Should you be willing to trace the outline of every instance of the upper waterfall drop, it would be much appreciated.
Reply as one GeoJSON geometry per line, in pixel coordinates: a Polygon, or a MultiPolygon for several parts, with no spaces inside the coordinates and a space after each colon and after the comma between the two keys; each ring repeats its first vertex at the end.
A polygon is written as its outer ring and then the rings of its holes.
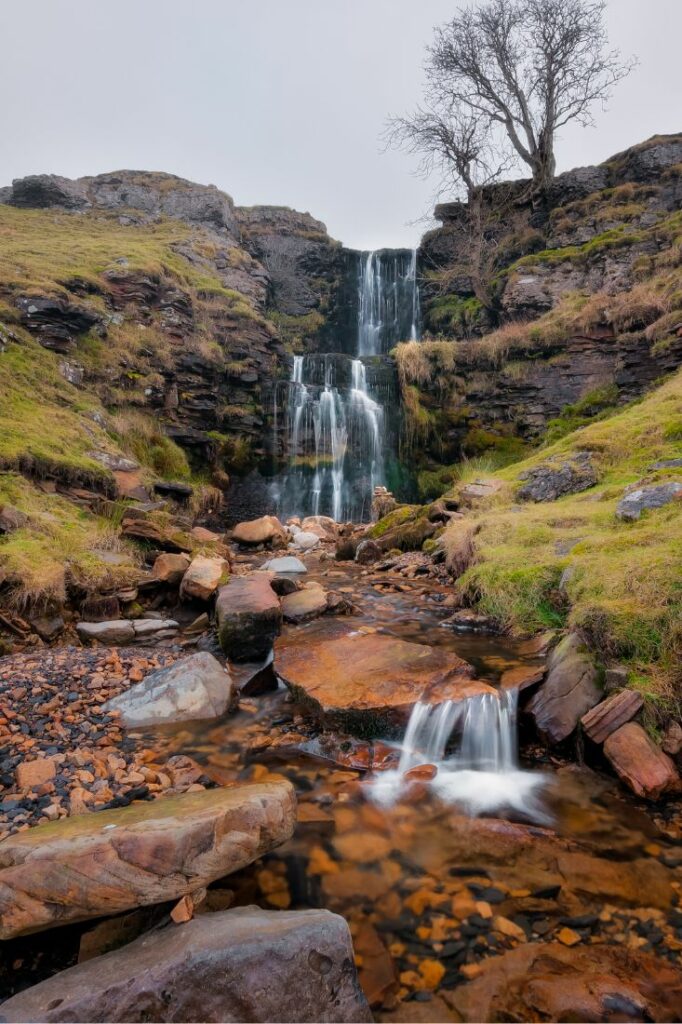
{"type": "MultiPolygon", "coordinates": [[[[390,453],[395,447],[395,414],[391,434],[390,381],[394,372],[387,355],[397,342],[419,337],[420,310],[416,250],[380,250],[357,254],[357,330],[354,356],[332,352],[295,355],[287,387],[284,431],[289,464],[287,470],[273,483],[272,492],[280,515],[326,514],[337,520],[365,521],[369,518],[374,487],[386,483],[386,469],[390,453]]],[[[273,419],[279,422],[276,404],[273,419]]]]}

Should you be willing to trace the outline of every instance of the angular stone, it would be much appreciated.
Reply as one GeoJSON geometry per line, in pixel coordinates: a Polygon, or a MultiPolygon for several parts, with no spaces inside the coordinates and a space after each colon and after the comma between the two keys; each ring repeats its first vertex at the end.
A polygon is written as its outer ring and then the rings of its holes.
{"type": "Polygon", "coordinates": [[[172,586],[179,586],[185,573],[190,565],[190,559],[188,555],[184,553],[165,553],[158,556],[155,561],[152,570],[152,574],[155,579],[172,586]]]}
{"type": "Polygon", "coordinates": [[[588,737],[596,743],[603,743],[609,735],[636,715],[643,705],[643,698],[637,691],[626,689],[609,697],[594,707],[582,717],[581,722],[583,728],[588,737]]]}
{"type": "Polygon", "coordinates": [[[136,907],[177,899],[247,865],[291,836],[295,823],[295,795],[290,783],[282,781],[181,794],[113,810],[68,818],[7,837],[0,848],[0,940],[98,916],[114,914],[136,907]]]}
{"type": "Polygon", "coordinates": [[[229,568],[229,563],[221,557],[214,557],[196,556],[192,561],[182,580],[180,591],[181,599],[193,598],[198,600],[207,601],[212,597],[229,568]]]}
{"type": "Polygon", "coordinates": [[[662,484],[638,488],[625,495],[618,504],[616,511],[616,517],[622,520],[631,521],[639,519],[643,511],[662,507],[676,500],[682,500],[682,483],[676,482],[669,482],[662,484]]]}
{"type": "Polygon", "coordinates": [[[572,734],[582,716],[600,701],[601,692],[597,682],[598,676],[597,670],[580,637],[575,634],[568,634],[555,648],[548,658],[546,679],[531,699],[526,709],[532,717],[539,732],[546,742],[559,743],[572,734]]]}
{"type": "Polygon", "coordinates": [[[304,563],[298,558],[294,556],[281,556],[267,561],[262,567],[262,569],[273,572],[287,574],[303,574],[307,573],[307,569],[304,563]]]}
{"type": "Polygon", "coordinates": [[[278,598],[270,585],[268,577],[262,574],[253,574],[248,576],[234,578],[219,591],[216,603],[216,612],[219,639],[224,652],[234,661],[247,661],[263,659],[269,654],[281,627],[282,613],[278,598]]]}
{"type": "Polygon", "coordinates": [[[301,703],[322,719],[327,726],[362,736],[402,735],[413,705],[422,698],[433,701],[458,700],[494,690],[486,684],[472,679],[473,669],[464,661],[448,651],[375,634],[352,634],[336,639],[310,642],[304,637],[300,642],[292,641],[275,653],[275,667],[278,674],[301,703]]]}
{"type": "Polygon", "coordinates": [[[230,703],[233,693],[231,674],[208,652],[198,652],[147,675],[144,680],[106,703],[103,707],[105,711],[116,710],[120,712],[122,724],[129,728],[136,728],[174,722],[215,718],[223,714],[230,703]]]}
{"type": "Polygon", "coordinates": [[[599,478],[590,452],[578,452],[561,460],[548,461],[522,473],[519,478],[527,482],[517,491],[517,499],[539,502],[553,501],[563,495],[581,492],[595,485],[599,478]]]}
{"type": "Polygon", "coordinates": [[[343,918],[326,910],[266,911],[252,905],[203,915],[181,925],[157,930],[120,949],[79,964],[15,996],[3,1006],[3,1015],[14,1021],[56,1021],[163,1022],[264,1022],[275,1021],[368,1022],[373,1019],[355,973],[353,949],[348,926],[343,918]]]}
{"type": "Polygon", "coordinates": [[[682,970],[659,956],[613,945],[565,946],[559,943],[528,943],[498,956],[481,961],[482,971],[476,979],[447,993],[445,999],[463,1021],[606,1021],[614,1019],[632,1021],[668,1021],[677,1017],[682,999],[682,970]]]}
{"type": "Polygon", "coordinates": [[[192,544],[190,539],[180,531],[171,527],[161,525],[150,519],[126,518],[122,521],[121,533],[124,537],[151,544],[163,550],[173,552],[187,552],[191,551],[192,544]]]}
{"type": "Polygon", "coordinates": [[[23,790],[28,790],[47,782],[53,779],[56,774],[56,768],[54,760],[48,757],[41,757],[31,761],[25,761],[19,764],[15,771],[15,778],[18,789],[23,790]]]}
{"type": "Polygon", "coordinates": [[[633,722],[628,722],[610,735],[604,743],[604,753],[619,777],[637,796],[655,800],[664,793],[678,788],[680,779],[674,763],[649,737],[641,726],[633,722]]]}
{"type": "Polygon", "coordinates": [[[177,631],[179,625],[176,620],[168,619],[137,619],[131,621],[136,639],[177,631]]]}
{"type": "Polygon", "coordinates": [[[248,546],[253,546],[261,544],[284,544],[286,540],[286,533],[285,529],[277,518],[273,516],[266,515],[258,519],[239,523],[233,528],[232,539],[237,543],[248,546]]]}
{"type": "Polygon", "coordinates": [[[283,597],[281,603],[283,617],[286,622],[299,623],[322,615],[327,609],[327,593],[322,586],[316,583],[312,583],[302,589],[283,597]]]}
{"type": "Polygon", "coordinates": [[[103,622],[79,622],[76,626],[77,633],[82,642],[89,642],[96,641],[102,643],[123,644],[132,642],[135,638],[135,630],[131,620],[112,620],[103,622]]]}

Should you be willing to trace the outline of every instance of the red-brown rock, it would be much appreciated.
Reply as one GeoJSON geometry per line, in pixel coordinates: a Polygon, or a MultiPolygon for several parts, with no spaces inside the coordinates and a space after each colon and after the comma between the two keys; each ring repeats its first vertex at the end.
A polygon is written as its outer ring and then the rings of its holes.
{"type": "Polygon", "coordinates": [[[643,698],[637,691],[626,689],[609,697],[594,707],[582,717],[581,722],[584,731],[593,742],[601,744],[614,732],[636,715],[643,705],[643,698]]]}
{"type": "Polygon", "coordinates": [[[220,589],[216,603],[216,611],[219,639],[224,652],[233,660],[240,662],[264,659],[270,654],[275,638],[281,629],[282,613],[279,600],[272,588],[268,576],[261,573],[231,579],[229,583],[220,589]]]}
{"type": "Polygon", "coordinates": [[[232,535],[233,541],[246,546],[255,546],[262,544],[281,546],[286,542],[286,530],[275,516],[266,515],[258,519],[238,523],[234,528],[232,535]]]}
{"type": "Polygon", "coordinates": [[[673,762],[648,736],[642,727],[633,722],[628,722],[610,735],[604,744],[604,752],[620,779],[634,791],[637,796],[655,800],[664,793],[676,789],[679,785],[679,775],[673,762]]]}

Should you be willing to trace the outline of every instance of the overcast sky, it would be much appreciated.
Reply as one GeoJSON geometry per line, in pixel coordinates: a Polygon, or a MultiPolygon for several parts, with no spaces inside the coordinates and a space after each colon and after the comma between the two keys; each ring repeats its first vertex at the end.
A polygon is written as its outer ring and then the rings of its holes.
{"type": "MultiPolygon", "coordinates": [[[[435,26],[452,17],[459,0],[19,0],[0,3],[0,95],[0,184],[30,173],[51,172],[73,177],[123,168],[164,170],[226,190],[238,204],[285,203],[322,219],[333,236],[356,248],[414,245],[423,231],[434,185],[413,176],[414,159],[402,153],[382,153],[379,138],[386,115],[407,111],[421,96],[423,50],[435,26]]],[[[611,42],[627,54],[637,53],[641,65],[618,87],[607,112],[598,111],[595,129],[566,129],[558,147],[559,170],[598,161],[653,134],[682,130],[679,52],[682,33],[682,0],[610,0],[608,15],[611,42]]]]}

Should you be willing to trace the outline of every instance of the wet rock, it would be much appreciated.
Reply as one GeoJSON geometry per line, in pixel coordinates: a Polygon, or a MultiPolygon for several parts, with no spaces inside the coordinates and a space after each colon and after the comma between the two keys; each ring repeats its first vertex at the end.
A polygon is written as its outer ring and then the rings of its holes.
{"type": "Polygon", "coordinates": [[[601,693],[598,683],[598,673],[593,661],[580,638],[575,634],[569,634],[555,648],[548,658],[546,679],[531,699],[526,709],[534,720],[537,729],[546,742],[557,743],[571,735],[582,716],[600,701],[601,693]]]}
{"type": "Polygon", "coordinates": [[[355,537],[345,537],[340,539],[335,552],[335,561],[354,561],[356,551],[361,539],[355,537]]]}
{"type": "Polygon", "coordinates": [[[327,611],[327,593],[322,586],[316,583],[312,583],[297,591],[282,598],[281,604],[283,617],[286,622],[298,623],[318,617],[327,611]]]}
{"type": "Polygon", "coordinates": [[[255,546],[262,544],[273,546],[283,546],[286,541],[286,530],[275,516],[266,515],[258,519],[239,523],[233,528],[232,538],[235,542],[247,546],[255,546]]]}
{"type": "Polygon", "coordinates": [[[446,994],[446,999],[462,1020],[475,1021],[511,1020],[586,1021],[667,1021],[676,1017],[682,996],[682,970],[651,954],[607,945],[567,947],[558,943],[523,945],[502,955],[481,961],[482,971],[475,980],[446,994]]]}
{"type": "Polygon", "coordinates": [[[637,521],[645,510],[656,509],[664,506],[676,500],[682,500],[682,483],[674,482],[664,483],[664,484],[640,487],[627,493],[618,504],[616,510],[616,517],[622,520],[629,521],[637,521]]]}
{"type": "Polygon", "coordinates": [[[302,588],[303,584],[294,576],[285,574],[271,576],[270,583],[272,588],[278,596],[282,597],[296,592],[302,588]]]}
{"type": "Polygon", "coordinates": [[[368,565],[380,560],[383,554],[382,549],[376,541],[368,539],[360,542],[356,549],[354,559],[359,565],[368,565]]]}
{"type": "Polygon", "coordinates": [[[444,621],[449,626],[458,632],[468,632],[483,633],[496,631],[496,626],[494,622],[490,617],[483,614],[472,609],[461,609],[444,621]]]}
{"type": "Polygon", "coordinates": [[[165,553],[157,557],[152,568],[152,576],[157,580],[172,586],[179,586],[185,573],[190,565],[190,559],[188,555],[184,553],[165,553]]]}
{"type": "Polygon", "coordinates": [[[11,533],[25,526],[28,522],[28,517],[18,509],[8,505],[0,506],[0,535],[11,533]]]}
{"type": "Polygon", "coordinates": [[[291,836],[295,825],[295,799],[293,789],[287,781],[189,793],[113,810],[69,818],[5,838],[0,863],[0,938],[4,939],[94,917],[179,898],[250,863],[291,836]]]}
{"type": "Polygon", "coordinates": [[[130,728],[138,728],[160,724],[218,717],[226,711],[233,694],[233,685],[229,672],[209,653],[199,652],[182,659],[170,666],[151,673],[141,682],[133,686],[127,691],[107,702],[103,707],[105,712],[116,711],[120,712],[122,724],[130,728]]]}
{"type": "Polygon", "coordinates": [[[184,599],[193,599],[207,601],[214,595],[221,581],[229,569],[229,563],[221,557],[208,557],[199,555],[193,559],[182,580],[180,587],[180,597],[184,599]]]}
{"type": "Polygon", "coordinates": [[[305,565],[301,560],[294,556],[281,556],[267,561],[262,567],[265,570],[278,573],[289,574],[303,574],[307,573],[307,569],[305,565]]]}
{"type": "Polygon", "coordinates": [[[271,652],[274,641],[281,628],[282,614],[280,603],[270,584],[268,576],[254,574],[244,577],[234,578],[219,591],[216,603],[216,613],[220,643],[225,653],[234,661],[247,661],[263,659],[271,652]]]}
{"type": "Polygon", "coordinates": [[[60,1021],[163,1022],[316,1021],[337,1022],[373,1020],[353,967],[353,949],[348,926],[343,918],[326,910],[268,912],[252,906],[206,914],[180,925],[153,932],[120,949],[80,964],[18,995],[4,1004],[3,1013],[14,1021],[60,1021]]]}
{"type": "Polygon", "coordinates": [[[158,523],[150,519],[124,518],[121,528],[121,533],[123,537],[150,544],[162,550],[172,552],[191,552],[192,544],[190,538],[179,530],[158,523]]]}
{"type": "Polygon", "coordinates": [[[641,694],[634,690],[624,690],[618,693],[614,694],[595,706],[582,717],[581,722],[583,728],[588,737],[596,743],[603,743],[614,731],[634,717],[642,707],[644,702],[641,694]]]}
{"type": "Polygon", "coordinates": [[[672,760],[650,739],[642,727],[633,722],[628,722],[610,735],[604,743],[604,752],[620,779],[638,796],[654,800],[669,791],[677,789],[679,785],[679,775],[672,760]]]}
{"type": "Polygon", "coordinates": [[[527,481],[517,492],[517,499],[539,502],[553,501],[564,495],[581,492],[595,485],[599,478],[590,452],[578,452],[562,461],[555,459],[523,472],[518,478],[527,481]]]}
{"type": "Polygon", "coordinates": [[[304,638],[276,650],[275,659],[276,671],[298,700],[329,727],[361,736],[401,735],[414,704],[422,698],[435,701],[460,700],[483,692],[494,692],[491,687],[472,679],[473,669],[463,660],[443,649],[429,647],[375,634],[352,634],[334,640],[309,642],[304,638]]]}

